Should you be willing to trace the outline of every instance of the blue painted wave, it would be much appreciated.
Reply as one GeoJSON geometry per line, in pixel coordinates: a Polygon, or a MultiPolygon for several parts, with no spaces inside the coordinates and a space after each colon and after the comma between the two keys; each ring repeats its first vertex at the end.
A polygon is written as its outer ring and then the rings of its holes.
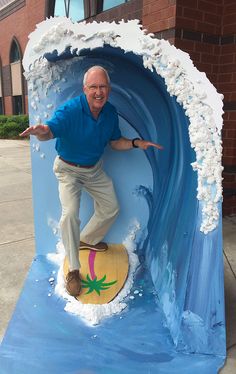
{"type": "MultiPolygon", "coordinates": [[[[53,102],[54,107],[81,92],[83,72],[91,65],[102,64],[110,73],[112,84],[110,100],[116,107],[122,124],[122,129],[125,136],[138,136],[164,145],[164,151],[147,150],[144,156],[139,156],[139,163],[135,165],[136,156],[126,155],[116,155],[107,149],[105,156],[105,166],[115,180],[117,191],[121,199],[126,194],[138,197],[140,207],[127,197],[122,207],[123,214],[107,237],[119,242],[133,216],[141,222],[145,235],[140,236],[138,246],[139,254],[145,257],[145,263],[149,270],[174,343],[180,350],[213,354],[225,355],[225,333],[222,255],[222,241],[221,224],[212,232],[206,235],[200,232],[201,208],[197,198],[197,176],[190,165],[195,159],[195,154],[190,145],[188,130],[189,122],[182,107],[168,93],[163,79],[155,73],[144,68],[141,57],[108,46],[101,49],[85,50],[61,73],[65,79],[57,82],[48,90],[47,97],[38,104],[38,110],[49,102],[53,102]],[[60,86],[55,96],[55,84],[60,86]],[[128,159],[133,163],[130,170],[128,159]],[[120,171],[118,164],[123,164],[120,171]],[[146,207],[142,201],[146,200],[146,207]]],[[[46,242],[53,240],[49,228],[42,228],[42,217],[39,210],[37,221],[41,221],[40,232],[36,232],[39,251],[47,248],[46,242]]],[[[72,57],[67,50],[63,56],[63,61],[55,52],[46,56],[53,64],[61,63],[72,57]]],[[[58,201],[55,196],[54,203],[49,201],[46,208],[53,217],[59,218],[58,201]]],[[[82,209],[82,223],[90,213],[88,206],[91,202],[86,203],[82,209]]],[[[47,150],[49,165],[55,155],[54,150],[47,150]]],[[[35,194],[42,192],[37,181],[34,187],[35,194]]],[[[36,115],[31,109],[31,116],[36,115]]],[[[39,97],[43,96],[39,89],[39,97]]]]}

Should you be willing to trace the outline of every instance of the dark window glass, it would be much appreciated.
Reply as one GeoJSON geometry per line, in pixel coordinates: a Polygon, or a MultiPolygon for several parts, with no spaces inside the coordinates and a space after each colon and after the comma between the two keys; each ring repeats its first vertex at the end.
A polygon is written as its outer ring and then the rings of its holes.
{"type": "Polygon", "coordinates": [[[17,44],[14,40],[12,43],[10,54],[10,62],[12,63],[18,61],[20,61],[20,52],[17,44]]]}
{"type": "Polygon", "coordinates": [[[23,114],[23,105],[22,96],[13,96],[13,114],[16,115],[23,114]]]}
{"type": "Polygon", "coordinates": [[[84,13],[84,1],[82,0],[55,0],[54,16],[65,16],[70,18],[74,21],[78,21],[83,19],[85,18],[84,13]]]}
{"type": "Polygon", "coordinates": [[[3,109],[3,100],[1,96],[0,98],[0,115],[4,114],[3,109]]]}
{"type": "Polygon", "coordinates": [[[127,0],[103,0],[103,9],[104,11],[111,8],[127,2],[127,0]]]}

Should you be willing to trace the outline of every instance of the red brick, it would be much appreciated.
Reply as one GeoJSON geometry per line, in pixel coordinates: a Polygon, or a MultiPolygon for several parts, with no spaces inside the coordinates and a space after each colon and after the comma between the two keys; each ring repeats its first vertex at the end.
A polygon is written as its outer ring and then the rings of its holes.
{"type": "Polygon", "coordinates": [[[147,5],[143,7],[143,13],[142,11],[143,16],[145,16],[151,13],[151,6],[149,5],[147,5]]]}
{"type": "Polygon", "coordinates": [[[232,92],[234,93],[231,93],[230,97],[230,101],[234,101],[232,102],[236,101],[236,92],[232,92]]]}
{"type": "MultiPolygon", "coordinates": [[[[224,128],[225,130],[230,129],[235,129],[236,127],[236,121],[232,121],[226,120],[228,121],[224,121],[224,128]]],[[[235,145],[236,147],[236,144],[235,145]]]]}
{"type": "Polygon", "coordinates": [[[225,35],[229,35],[235,33],[236,29],[236,28],[235,24],[231,24],[233,25],[229,25],[223,26],[223,34],[225,35]]]}
{"type": "Polygon", "coordinates": [[[178,6],[186,7],[190,8],[197,9],[198,0],[190,0],[192,1],[186,0],[178,0],[177,3],[178,6]]]}
{"type": "Polygon", "coordinates": [[[180,7],[177,3],[176,8],[176,14],[177,18],[180,17],[184,16],[183,15],[184,9],[181,5],[180,7]]]}
{"type": "Polygon", "coordinates": [[[221,64],[234,63],[235,59],[235,55],[233,54],[228,54],[226,55],[221,55],[220,58],[220,62],[221,64]]]}
{"type": "Polygon", "coordinates": [[[218,15],[210,13],[205,13],[204,16],[204,22],[211,23],[209,24],[217,25],[221,26],[221,19],[222,17],[218,15]]]}
{"type": "Polygon", "coordinates": [[[177,39],[176,42],[176,46],[181,49],[188,52],[190,51],[194,52],[195,50],[195,43],[193,41],[181,39],[177,39]]]}
{"type": "Polygon", "coordinates": [[[226,5],[224,7],[224,14],[229,14],[236,13],[236,5],[235,0],[232,4],[226,5]]]}
{"type": "Polygon", "coordinates": [[[236,127],[235,129],[231,129],[227,130],[227,138],[230,139],[236,139],[236,127]]]}
{"type": "Polygon", "coordinates": [[[205,52],[211,54],[215,53],[214,52],[214,45],[206,43],[196,42],[195,47],[197,51],[201,52],[205,52]]]}
{"type": "MultiPolygon", "coordinates": [[[[221,16],[222,18],[223,10],[223,6],[222,5],[218,5],[217,8],[217,14],[221,16]]],[[[221,1],[222,3],[222,0],[221,1]]]]}
{"type": "Polygon", "coordinates": [[[202,32],[203,32],[210,34],[216,34],[216,26],[208,23],[202,22],[197,22],[197,29],[202,32]]]}
{"type": "Polygon", "coordinates": [[[183,8],[183,16],[187,18],[192,18],[190,19],[196,20],[203,21],[203,19],[204,13],[202,11],[194,9],[189,8],[185,7],[187,8],[183,8]]]}
{"type": "Polygon", "coordinates": [[[175,17],[176,11],[176,7],[174,6],[170,6],[172,7],[169,7],[165,9],[161,10],[161,17],[162,19],[171,18],[175,17]]]}
{"type": "MultiPolygon", "coordinates": [[[[143,25],[145,25],[146,26],[151,24],[155,22],[161,18],[159,16],[158,18],[158,13],[152,13],[150,14],[149,14],[145,16],[143,16],[143,25]]],[[[159,14],[160,16],[160,13],[159,14]]]]}
{"type": "Polygon", "coordinates": [[[234,154],[234,149],[232,149],[226,148],[228,149],[223,149],[223,156],[229,157],[233,157],[236,156],[236,149],[234,154]]]}
{"type": "Polygon", "coordinates": [[[231,182],[224,182],[223,184],[224,188],[228,189],[232,189],[235,188],[235,181],[231,182]]]}
{"type": "Polygon", "coordinates": [[[221,48],[221,53],[222,55],[226,54],[230,54],[234,53],[236,56],[236,44],[228,44],[226,45],[222,45],[221,48]]]}
{"type": "Polygon", "coordinates": [[[169,25],[168,20],[162,20],[155,22],[146,26],[149,32],[153,32],[153,33],[161,31],[166,30],[170,27],[167,26],[169,25]]]}
{"type": "Polygon", "coordinates": [[[236,121],[236,112],[234,111],[230,111],[227,113],[228,115],[229,120],[236,121]]]}
{"type": "Polygon", "coordinates": [[[211,3],[208,1],[199,0],[198,3],[198,8],[199,10],[213,14],[217,14],[217,6],[215,1],[211,3]]]}
{"type": "Polygon", "coordinates": [[[231,94],[226,92],[227,93],[223,92],[222,92],[224,95],[224,101],[226,102],[230,102],[231,100],[231,94]]]}
{"type": "Polygon", "coordinates": [[[228,157],[224,156],[223,159],[223,165],[230,165],[228,166],[232,165],[235,165],[236,163],[236,157],[228,157]]]}
{"type": "Polygon", "coordinates": [[[169,0],[157,0],[153,2],[152,5],[152,11],[158,11],[163,9],[168,8],[170,7],[169,0]]]}
{"type": "Polygon", "coordinates": [[[12,98],[8,96],[4,98],[5,114],[5,115],[9,115],[12,114],[12,98]]]}
{"type": "Polygon", "coordinates": [[[235,182],[236,178],[235,180],[236,176],[234,174],[230,174],[226,173],[223,171],[224,184],[227,183],[235,182]]]}
{"type": "Polygon", "coordinates": [[[224,0],[224,6],[228,5],[235,4],[235,0],[224,0]]]}
{"type": "Polygon", "coordinates": [[[194,63],[195,65],[195,63],[199,63],[200,62],[201,54],[196,52],[189,52],[191,58],[194,63]]]}
{"type": "Polygon", "coordinates": [[[224,149],[228,149],[235,148],[236,144],[235,140],[236,140],[236,139],[228,139],[224,139],[224,145],[223,143],[224,149]]]}
{"type": "Polygon", "coordinates": [[[218,79],[218,80],[220,83],[223,82],[232,82],[233,80],[233,74],[231,73],[227,73],[229,74],[219,74],[218,79]]]}
{"type": "Polygon", "coordinates": [[[236,88],[235,83],[219,83],[218,86],[220,88],[221,92],[231,92],[235,91],[236,93],[236,88]]]}
{"type": "Polygon", "coordinates": [[[196,67],[197,67],[199,71],[204,72],[207,74],[211,74],[213,71],[213,66],[211,64],[203,63],[196,63],[196,67]]]}
{"type": "Polygon", "coordinates": [[[217,79],[217,74],[211,74],[209,73],[207,74],[208,78],[212,84],[216,87],[217,79]]]}
{"type": "Polygon", "coordinates": [[[223,24],[226,25],[232,24],[236,25],[236,13],[232,14],[228,14],[223,16],[223,24]]]}
{"type": "Polygon", "coordinates": [[[228,73],[232,72],[231,73],[236,71],[236,64],[234,63],[232,64],[228,64],[220,65],[219,68],[219,72],[222,73],[228,73]]]}
{"type": "Polygon", "coordinates": [[[175,27],[175,18],[173,17],[171,18],[169,18],[168,21],[168,29],[171,29],[175,27]]]}
{"type": "Polygon", "coordinates": [[[205,63],[209,63],[214,64],[218,63],[218,56],[215,56],[211,54],[202,53],[201,56],[201,62],[205,63]]]}
{"type": "Polygon", "coordinates": [[[182,17],[178,17],[176,20],[176,24],[177,26],[182,28],[185,29],[192,30],[196,30],[196,21],[194,20],[182,17]]]}

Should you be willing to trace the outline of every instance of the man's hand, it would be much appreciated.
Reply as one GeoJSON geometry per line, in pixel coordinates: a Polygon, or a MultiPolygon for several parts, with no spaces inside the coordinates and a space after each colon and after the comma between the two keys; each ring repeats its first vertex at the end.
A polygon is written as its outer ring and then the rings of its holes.
{"type": "Polygon", "coordinates": [[[49,140],[53,138],[53,135],[49,127],[49,126],[41,124],[40,125],[36,125],[29,127],[19,135],[22,137],[25,137],[30,135],[34,135],[40,140],[49,140]]]}
{"type": "Polygon", "coordinates": [[[160,150],[164,149],[162,148],[164,147],[159,144],[144,140],[139,139],[141,140],[135,140],[135,145],[139,148],[145,150],[149,148],[150,147],[154,147],[160,150]]]}
{"type": "MultiPolygon", "coordinates": [[[[120,139],[113,141],[110,142],[111,146],[114,150],[122,151],[123,150],[128,150],[133,149],[133,146],[132,141],[133,140],[122,137],[120,139]]],[[[163,148],[163,146],[159,145],[159,144],[144,140],[140,139],[135,139],[135,145],[138,148],[145,150],[149,148],[150,147],[154,147],[160,150],[164,149],[163,148]]]]}

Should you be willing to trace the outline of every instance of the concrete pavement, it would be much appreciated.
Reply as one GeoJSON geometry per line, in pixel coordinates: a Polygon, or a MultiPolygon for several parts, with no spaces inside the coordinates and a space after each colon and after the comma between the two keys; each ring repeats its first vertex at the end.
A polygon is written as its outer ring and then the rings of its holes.
{"type": "MultiPolygon", "coordinates": [[[[34,234],[31,183],[30,145],[28,140],[0,140],[0,277],[1,281],[0,294],[0,341],[4,335],[6,328],[18,299],[29,268],[34,256],[34,234]]],[[[226,316],[227,326],[227,361],[225,366],[220,372],[220,374],[235,374],[236,370],[236,216],[224,218],[223,222],[224,251],[225,273],[226,316]]]]}

